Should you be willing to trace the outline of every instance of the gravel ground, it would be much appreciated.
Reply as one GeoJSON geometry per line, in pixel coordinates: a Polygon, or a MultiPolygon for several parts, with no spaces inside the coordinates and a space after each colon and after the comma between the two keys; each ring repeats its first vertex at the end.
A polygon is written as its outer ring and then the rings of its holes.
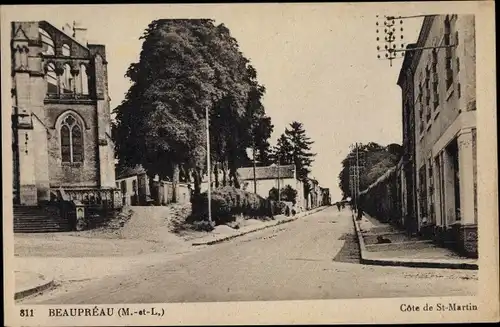
{"type": "Polygon", "coordinates": [[[130,267],[129,271],[123,274],[106,277],[79,287],[60,289],[36,298],[28,299],[23,303],[66,304],[156,303],[222,301],[287,300],[408,297],[475,295],[477,286],[477,271],[396,267],[365,266],[356,262],[356,250],[352,241],[354,230],[351,217],[346,211],[339,213],[331,208],[290,223],[277,226],[237,238],[229,242],[207,247],[171,260],[159,260],[130,267]]]}

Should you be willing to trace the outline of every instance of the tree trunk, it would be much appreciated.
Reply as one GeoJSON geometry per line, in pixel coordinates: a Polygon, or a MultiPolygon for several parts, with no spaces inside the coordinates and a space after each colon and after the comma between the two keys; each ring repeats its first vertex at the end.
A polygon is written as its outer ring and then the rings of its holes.
{"type": "Polygon", "coordinates": [[[228,176],[227,171],[228,173],[228,162],[226,158],[223,162],[222,172],[223,174],[223,178],[222,182],[223,186],[227,186],[228,184],[228,176]]]}
{"type": "Polygon", "coordinates": [[[194,194],[194,196],[199,196],[201,192],[201,174],[200,174],[198,169],[194,169],[193,172],[194,190],[193,188],[194,194]]]}
{"type": "Polygon", "coordinates": [[[234,162],[231,162],[230,173],[230,175],[231,185],[239,189],[240,187],[240,185],[237,174],[237,170],[236,166],[234,162]]]}
{"type": "Polygon", "coordinates": [[[172,202],[175,203],[177,202],[177,192],[179,180],[180,168],[178,163],[174,163],[173,165],[173,169],[172,188],[172,202]]]}
{"type": "Polygon", "coordinates": [[[215,188],[219,188],[219,173],[218,166],[219,166],[218,162],[215,162],[214,165],[214,184],[215,188]]]}

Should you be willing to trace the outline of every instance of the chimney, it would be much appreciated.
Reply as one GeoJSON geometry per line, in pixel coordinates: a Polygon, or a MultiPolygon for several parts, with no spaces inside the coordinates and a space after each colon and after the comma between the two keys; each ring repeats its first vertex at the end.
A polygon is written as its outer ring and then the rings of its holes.
{"type": "Polygon", "coordinates": [[[78,21],[74,21],[73,24],[73,37],[80,43],[86,47],[87,45],[87,28],[83,27],[81,23],[78,21]]]}

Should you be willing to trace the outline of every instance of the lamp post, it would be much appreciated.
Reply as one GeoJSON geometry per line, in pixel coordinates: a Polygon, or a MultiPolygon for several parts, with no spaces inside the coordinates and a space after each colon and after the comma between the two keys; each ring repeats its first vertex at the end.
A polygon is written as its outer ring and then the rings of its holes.
{"type": "Polygon", "coordinates": [[[207,174],[208,178],[207,183],[208,188],[207,189],[208,213],[208,218],[209,222],[212,222],[211,207],[211,172],[210,151],[210,143],[209,122],[209,109],[207,105],[205,110],[206,116],[206,134],[207,156],[207,174]]]}

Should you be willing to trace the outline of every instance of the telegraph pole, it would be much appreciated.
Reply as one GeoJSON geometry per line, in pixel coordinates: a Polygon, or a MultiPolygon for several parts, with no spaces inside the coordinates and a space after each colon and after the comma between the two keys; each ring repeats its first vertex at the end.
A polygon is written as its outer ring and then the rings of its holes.
{"type": "Polygon", "coordinates": [[[254,140],[252,144],[253,148],[252,152],[253,162],[253,175],[254,189],[254,193],[257,194],[257,189],[256,172],[256,167],[255,150],[255,142],[254,140]]]}
{"type": "Polygon", "coordinates": [[[277,163],[278,167],[277,165],[278,171],[278,202],[282,201],[281,200],[280,189],[280,157],[278,154],[278,161],[277,163]]]}
{"type": "MultiPolygon", "coordinates": [[[[357,141],[356,144],[356,183],[355,188],[356,186],[356,192],[357,196],[359,195],[359,166],[359,150],[358,152],[359,147],[357,141]]],[[[359,210],[358,197],[357,197],[356,202],[356,212],[359,210]]]]}
{"type": "Polygon", "coordinates": [[[379,54],[377,54],[377,58],[381,60],[389,60],[392,68],[392,61],[398,58],[398,53],[402,53],[399,58],[403,58],[406,52],[437,49],[442,48],[447,48],[457,46],[453,44],[425,47],[416,47],[410,48],[406,47],[403,41],[404,39],[403,30],[404,32],[403,24],[406,19],[434,17],[439,15],[421,15],[399,16],[383,16],[383,18],[376,15],[377,20],[382,19],[384,23],[377,21],[376,24],[376,35],[377,33],[376,41],[386,43],[382,46],[378,44],[376,48],[378,53],[385,52],[385,56],[383,57],[379,54]],[[397,27],[398,23],[400,27],[397,27]],[[382,32],[384,36],[381,36],[382,32]],[[398,42],[402,42],[399,45],[398,42]]]}
{"type": "Polygon", "coordinates": [[[207,166],[208,186],[207,190],[208,210],[208,218],[209,222],[212,222],[211,207],[211,172],[210,151],[210,143],[209,122],[209,109],[207,105],[206,108],[206,133],[207,155],[207,166]]]}

